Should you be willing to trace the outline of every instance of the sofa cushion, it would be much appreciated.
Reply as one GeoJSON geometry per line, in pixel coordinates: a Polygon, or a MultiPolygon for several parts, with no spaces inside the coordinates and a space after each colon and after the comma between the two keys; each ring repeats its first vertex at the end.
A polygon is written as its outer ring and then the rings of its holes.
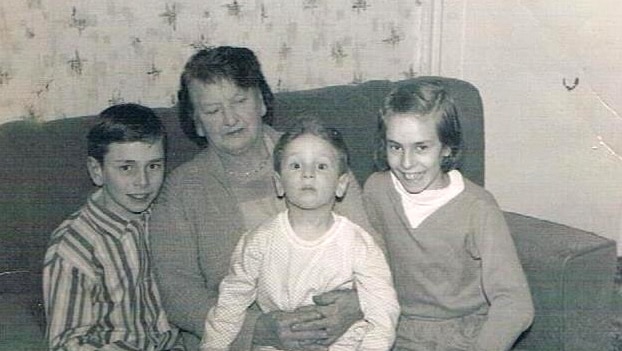
{"type": "Polygon", "coordinates": [[[45,350],[44,335],[45,318],[43,309],[41,292],[38,288],[41,276],[27,271],[0,272],[0,350],[25,351],[32,351],[45,350]]]}

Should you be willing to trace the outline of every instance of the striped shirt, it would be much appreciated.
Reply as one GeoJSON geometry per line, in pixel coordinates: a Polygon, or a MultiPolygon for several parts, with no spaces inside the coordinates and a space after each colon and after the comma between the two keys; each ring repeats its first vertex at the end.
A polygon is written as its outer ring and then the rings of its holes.
{"type": "Polygon", "coordinates": [[[147,224],[148,212],[139,219],[128,221],[100,206],[96,201],[101,194],[101,189],[90,197],[87,204],[65,221],[54,232],[44,260],[43,282],[49,350],[94,350],[98,349],[113,350],[184,350],[177,330],[170,327],[161,306],[159,293],[153,276],[148,249],[147,224]]]}

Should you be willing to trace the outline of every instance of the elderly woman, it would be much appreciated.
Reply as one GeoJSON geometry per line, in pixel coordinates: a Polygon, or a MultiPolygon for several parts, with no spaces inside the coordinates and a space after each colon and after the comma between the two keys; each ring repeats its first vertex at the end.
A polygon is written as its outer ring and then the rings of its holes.
{"type": "MultiPolygon", "coordinates": [[[[153,212],[151,227],[153,258],[165,308],[172,322],[187,333],[183,336],[191,350],[197,348],[207,313],[217,300],[219,283],[226,274],[230,256],[241,234],[285,209],[284,201],[276,196],[271,159],[272,150],[280,134],[270,127],[273,111],[273,96],[254,53],[250,49],[230,47],[218,47],[200,51],[189,59],[181,76],[181,86],[178,93],[180,118],[184,131],[192,138],[207,147],[188,162],[175,169],[167,180],[153,212]]],[[[299,345],[299,349],[312,350],[323,350],[353,323],[362,317],[356,293],[352,291],[335,291],[316,297],[316,306],[308,306],[298,311],[282,311],[263,314],[256,308],[250,310],[241,333],[233,347],[234,350],[249,350],[252,344],[282,348],[286,345],[299,345]]],[[[363,207],[360,186],[353,180],[344,199],[336,205],[335,210],[365,228],[370,229],[363,207]]]]}

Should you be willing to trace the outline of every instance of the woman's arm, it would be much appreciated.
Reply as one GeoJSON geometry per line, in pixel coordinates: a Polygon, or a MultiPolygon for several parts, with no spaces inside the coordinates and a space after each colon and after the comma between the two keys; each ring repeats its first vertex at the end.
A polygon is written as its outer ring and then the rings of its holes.
{"type": "Polygon", "coordinates": [[[181,329],[192,333],[199,338],[202,337],[205,318],[209,309],[216,301],[215,293],[209,291],[199,265],[199,251],[194,226],[185,214],[184,210],[182,185],[167,181],[164,186],[153,209],[150,224],[150,240],[152,260],[162,298],[162,303],[170,321],[181,329]]]}

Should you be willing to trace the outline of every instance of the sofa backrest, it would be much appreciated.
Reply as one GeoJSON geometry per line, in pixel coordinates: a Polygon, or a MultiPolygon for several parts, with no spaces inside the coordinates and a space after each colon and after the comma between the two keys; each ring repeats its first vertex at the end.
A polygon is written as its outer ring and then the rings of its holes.
{"type": "MultiPolygon", "coordinates": [[[[39,272],[50,233],[71,213],[79,208],[93,188],[86,170],[86,133],[95,120],[94,115],[40,123],[25,121],[12,122],[0,126],[0,272],[23,270],[39,272]]],[[[374,139],[377,126],[377,117],[383,98],[394,86],[411,81],[407,80],[394,83],[386,81],[372,81],[357,85],[339,86],[303,91],[276,93],[275,120],[274,126],[278,130],[287,129],[296,117],[307,115],[317,116],[327,124],[342,131],[350,150],[353,170],[361,184],[373,170],[374,139]]],[[[460,110],[466,148],[462,171],[467,177],[483,186],[484,180],[484,148],[482,103],[477,89],[468,83],[454,79],[427,77],[420,77],[415,79],[440,79],[454,97],[460,110]]],[[[168,135],[168,170],[191,158],[199,148],[187,139],[179,127],[176,108],[161,108],[155,110],[166,126],[168,135]]]]}
{"type": "Polygon", "coordinates": [[[374,170],[374,145],[378,123],[378,115],[385,96],[396,86],[410,83],[414,81],[440,81],[447,89],[454,99],[459,110],[465,144],[462,171],[469,179],[480,185],[484,186],[484,131],[482,102],[478,90],[470,83],[456,79],[426,76],[397,82],[381,81],[371,81],[360,85],[338,86],[302,91],[281,93],[276,95],[275,126],[282,131],[293,124],[297,117],[308,115],[319,117],[325,124],[340,130],[343,134],[351,155],[351,166],[358,180],[363,183],[374,170]]]}

